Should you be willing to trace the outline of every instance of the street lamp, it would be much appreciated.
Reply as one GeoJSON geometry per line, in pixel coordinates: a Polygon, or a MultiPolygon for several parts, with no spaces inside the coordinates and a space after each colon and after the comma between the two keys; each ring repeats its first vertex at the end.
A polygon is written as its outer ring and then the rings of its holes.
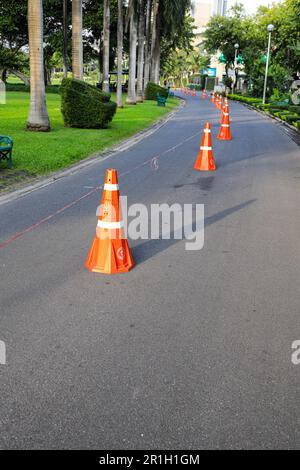
{"type": "Polygon", "coordinates": [[[234,90],[236,78],[237,59],[237,57],[238,53],[239,45],[237,42],[234,46],[235,50],[235,54],[234,67],[234,77],[232,87],[232,92],[234,95],[234,90]]]}
{"type": "Polygon", "coordinates": [[[264,85],[263,100],[263,104],[265,104],[266,100],[267,83],[268,79],[268,73],[270,57],[271,41],[271,39],[272,33],[274,29],[274,25],[270,24],[269,24],[267,28],[269,34],[268,49],[266,65],[265,80],[264,85]]]}

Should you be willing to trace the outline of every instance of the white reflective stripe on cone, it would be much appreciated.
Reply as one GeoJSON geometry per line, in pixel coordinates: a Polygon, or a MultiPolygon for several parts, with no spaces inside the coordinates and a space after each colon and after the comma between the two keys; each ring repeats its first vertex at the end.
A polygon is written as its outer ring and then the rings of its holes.
{"type": "Polygon", "coordinates": [[[202,146],[201,145],[200,150],[206,151],[207,150],[212,150],[212,147],[202,146]]]}
{"type": "Polygon", "coordinates": [[[221,127],[226,127],[226,128],[230,127],[230,125],[226,124],[222,124],[221,127]]]}
{"type": "Polygon", "coordinates": [[[109,191],[118,191],[119,189],[119,185],[117,184],[105,184],[104,186],[104,190],[109,191]]]}
{"type": "Polygon", "coordinates": [[[118,222],[114,222],[98,221],[98,228],[106,229],[110,230],[114,230],[121,229],[124,227],[124,221],[118,222]]]}
{"type": "Polygon", "coordinates": [[[205,128],[204,133],[211,133],[211,130],[207,129],[206,130],[205,128]]]}
{"type": "Polygon", "coordinates": [[[224,116],[229,116],[229,113],[223,113],[224,116]]]}

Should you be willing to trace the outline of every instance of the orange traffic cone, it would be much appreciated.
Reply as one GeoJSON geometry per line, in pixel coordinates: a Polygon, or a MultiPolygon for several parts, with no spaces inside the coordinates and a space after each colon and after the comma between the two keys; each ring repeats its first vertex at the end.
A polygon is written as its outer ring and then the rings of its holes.
{"type": "Polygon", "coordinates": [[[196,97],[197,96],[196,91],[196,89],[194,89],[193,93],[193,97],[196,97]]]}
{"type": "Polygon", "coordinates": [[[220,131],[218,135],[218,139],[221,140],[232,140],[232,137],[230,129],[230,125],[229,108],[226,104],[223,113],[221,127],[220,131]]]}
{"type": "Polygon", "coordinates": [[[215,105],[218,110],[219,103],[219,100],[220,96],[218,95],[217,94],[215,101],[215,105]]]}
{"type": "Polygon", "coordinates": [[[215,171],[216,167],[213,155],[212,148],[211,130],[209,121],[207,122],[204,130],[201,147],[200,148],[200,152],[197,160],[194,166],[194,169],[200,171],[215,171]]]}
{"type": "Polygon", "coordinates": [[[124,224],[122,220],[122,215],[120,205],[120,200],[117,171],[115,170],[107,170],[102,200],[98,217],[98,224],[96,232],[96,236],[89,252],[86,262],[86,267],[89,271],[97,273],[112,274],[122,273],[130,271],[135,266],[133,261],[129,246],[124,234],[124,224]]]}
{"type": "Polygon", "coordinates": [[[222,108],[222,119],[223,119],[226,106],[228,107],[228,113],[229,111],[228,99],[226,97],[224,100],[224,106],[222,108]]]}
{"type": "Polygon", "coordinates": [[[203,89],[202,94],[202,99],[205,100],[206,98],[206,91],[207,90],[203,89]]]}
{"type": "Polygon", "coordinates": [[[214,103],[215,102],[215,98],[214,91],[211,96],[211,103],[214,103]]]}
{"type": "Polygon", "coordinates": [[[223,100],[221,96],[220,96],[218,108],[220,110],[222,110],[223,104],[223,100]]]}

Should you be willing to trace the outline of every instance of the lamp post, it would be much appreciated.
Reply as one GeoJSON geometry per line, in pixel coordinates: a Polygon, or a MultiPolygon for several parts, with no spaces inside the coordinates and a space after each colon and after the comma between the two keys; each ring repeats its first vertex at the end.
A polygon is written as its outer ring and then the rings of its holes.
{"type": "Polygon", "coordinates": [[[265,104],[266,100],[267,83],[268,79],[268,73],[270,57],[271,43],[271,39],[272,33],[274,29],[274,25],[270,24],[269,24],[267,28],[269,34],[268,49],[266,65],[265,80],[264,85],[263,100],[263,104],[265,104]]]}
{"type": "Polygon", "coordinates": [[[235,50],[235,54],[234,67],[234,77],[232,87],[232,93],[234,94],[235,83],[236,79],[236,75],[237,61],[237,57],[238,53],[239,45],[237,42],[234,46],[235,50]]]}

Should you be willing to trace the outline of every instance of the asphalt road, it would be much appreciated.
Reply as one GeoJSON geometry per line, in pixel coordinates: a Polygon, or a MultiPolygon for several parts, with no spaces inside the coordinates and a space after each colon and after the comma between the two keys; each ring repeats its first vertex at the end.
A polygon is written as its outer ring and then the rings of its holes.
{"type": "Polygon", "coordinates": [[[236,103],[230,102],[233,142],[220,142],[215,138],[219,129],[219,113],[211,103],[189,97],[185,107],[161,129],[132,148],[19,199],[0,206],[0,255],[1,285],[0,340],[5,341],[7,349],[7,365],[0,365],[0,447],[22,449],[161,449],[300,448],[300,367],[291,364],[292,342],[300,339],[300,149],[278,124],[236,103]],[[113,277],[91,274],[84,269],[85,258],[95,233],[96,221],[95,212],[101,195],[95,188],[103,183],[105,168],[118,169],[122,195],[127,195],[130,203],[205,203],[206,228],[204,250],[187,253],[184,241],[130,241],[137,267],[129,274],[113,277]],[[217,172],[208,174],[192,170],[201,140],[203,125],[208,119],[211,123],[217,172]]]}

